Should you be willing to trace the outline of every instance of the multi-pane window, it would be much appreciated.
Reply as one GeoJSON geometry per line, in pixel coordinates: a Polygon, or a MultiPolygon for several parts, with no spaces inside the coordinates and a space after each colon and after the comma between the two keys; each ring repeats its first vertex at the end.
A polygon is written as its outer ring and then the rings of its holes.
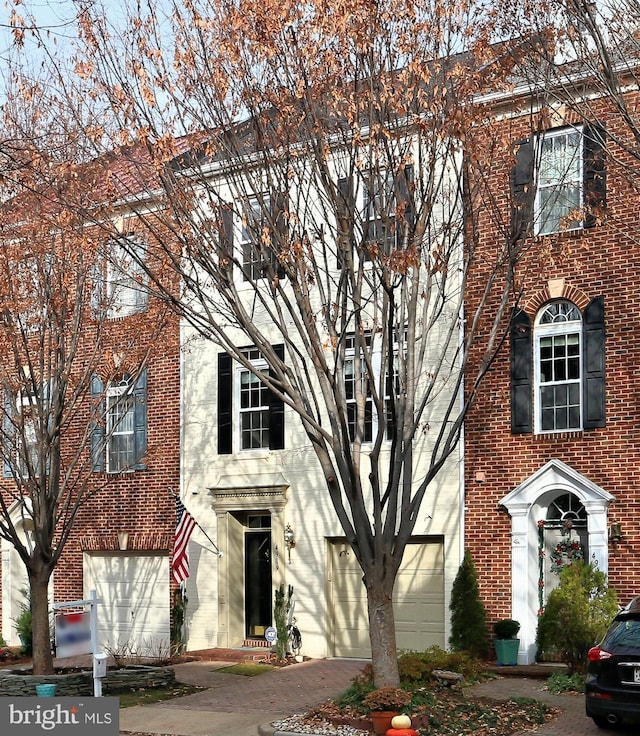
{"type": "Polygon", "coordinates": [[[91,454],[93,471],[116,473],[145,469],[144,459],[147,449],[147,370],[142,368],[134,382],[131,376],[124,374],[106,385],[98,374],[93,374],[91,382],[92,410],[91,454]]]}
{"type": "Polygon", "coordinates": [[[144,253],[144,245],[134,236],[124,236],[111,243],[107,257],[104,299],[106,303],[106,316],[111,319],[126,317],[143,311],[147,308],[148,300],[147,278],[141,263],[144,253]]]}
{"type": "Polygon", "coordinates": [[[395,245],[395,199],[393,191],[393,181],[378,172],[377,174],[372,174],[364,183],[363,222],[366,243],[388,253],[395,245]]]}
{"type": "Polygon", "coordinates": [[[413,206],[411,189],[414,178],[413,167],[407,164],[398,174],[395,180],[389,172],[381,171],[373,171],[363,181],[363,212],[362,217],[365,246],[367,250],[365,256],[371,256],[370,251],[376,249],[388,254],[394,250],[403,247],[404,238],[409,237],[413,222],[413,206]]]}
{"type": "Polygon", "coordinates": [[[356,356],[355,339],[352,335],[346,338],[346,351],[344,365],[345,387],[345,395],[347,407],[347,416],[349,435],[353,442],[356,435],[358,411],[357,406],[358,397],[365,396],[363,436],[362,442],[371,442],[373,437],[373,406],[371,392],[364,357],[357,360],[356,356]]]}
{"type": "Polygon", "coordinates": [[[582,362],[581,347],[582,317],[578,309],[568,301],[559,301],[547,305],[538,316],[535,329],[536,365],[536,419],[538,431],[546,432],[582,429],[581,409],[582,385],[581,366],[582,362]]]}
{"type": "Polygon", "coordinates": [[[286,236],[282,209],[284,205],[281,197],[262,196],[262,197],[250,200],[244,212],[240,236],[240,245],[242,253],[243,277],[245,281],[252,281],[266,277],[268,266],[276,267],[276,254],[281,246],[280,240],[286,236]]]}
{"type": "Polygon", "coordinates": [[[535,220],[537,234],[545,234],[582,227],[583,183],[583,135],[581,129],[570,128],[545,133],[541,141],[535,211],[536,215],[535,220]]]}
{"type": "MultiPolygon", "coordinates": [[[[381,366],[381,355],[379,350],[371,351],[370,359],[373,375],[369,376],[363,355],[359,362],[356,358],[355,338],[350,336],[346,338],[345,359],[344,363],[345,391],[349,435],[352,441],[356,435],[358,413],[357,406],[358,397],[364,397],[364,420],[362,442],[372,442],[378,427],[378,419],[374,408],[370,380],[374,381],[379,384],[382,371],[385,370],[384,391],[384,403],[385,439],[390,440],[393,435],[393,416],[391,404],[392,392],[397,396],[399,387],[397,346],[394,346],[393,365],[393,375],[388,375],[387,366],[381,366]]],[[[367,337],[367,349],[371,348],[371,338],[367,337]]]]}
{"type": "MultiPolygon", "coordinates": [[[[243,368],[239,371],[239,414],[240,436],[240,448],[244,450],[252,449],[269,448],[270,391],[261,380],[247,369],[243,368]]],[[[267,367],[258,350],[253,349],[246,352],[247,357],[259,370],[266,370],[267,367]]]]}
{"type": "Polygon", "coordinates": [[[28,392],[22,392],[19,396],[17,410],[20,417],[21,435],[18,442],[18,466],[20,470],[21,477],[26,478],[32,473],[37,477],[41,476],[39,458],[39,450],[36,425],[38,418],[38,402],[36,396],[28,392]]]}
{"type": "Polygon", "coordinates": [[[136,459],[135,446],[135,402],[128,376],[124,376],[118,385],[110,387],[107,391],[107,415],[106,419],[107,429],[107,471],[116,473],[134,469],[136,459]]]}
{"type": "Polygon", "coordinates": [[[42,386],[21,388],[16,395],[5,389],[4,393],[2,419],[2,433],[3,474],[4,478],[15,477],[25,480],[42,476],[41,458],[48,455],[49,445],[49,438],[41,436],[41,432],[47,432],[50,396],[48,382],[42,386]]]}

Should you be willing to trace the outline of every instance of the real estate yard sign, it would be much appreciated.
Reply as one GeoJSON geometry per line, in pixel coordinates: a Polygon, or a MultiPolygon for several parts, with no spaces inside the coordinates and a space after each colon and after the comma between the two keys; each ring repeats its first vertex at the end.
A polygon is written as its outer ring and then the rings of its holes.
{"type": "Polygon", "coordinates": [[[54,620],[55,626],[56,657],[69,657],[93,652],[93,645],[91,633],[91,618],[89,610],[83,612],[57,613],[54,620]]]}

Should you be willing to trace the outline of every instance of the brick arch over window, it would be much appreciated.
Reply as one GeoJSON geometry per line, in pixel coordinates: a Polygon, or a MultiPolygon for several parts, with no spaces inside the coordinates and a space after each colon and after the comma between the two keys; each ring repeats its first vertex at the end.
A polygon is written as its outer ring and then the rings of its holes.
{"type": "Polygon", "coordinates": [[[524,311],[532,315],[536,314],[547,302],[558,300],[566,300],[575,304],[582,313],[590,302],[590,297],[582,290],[563,281],[563,282],[560,288],[552,288],[551,283],[549,283],[532,295],[526,302],[523,307],[524,311]]]}
{"type": "MultiPolygon", "coordinates": [[[[562,294],[554,293],[553,299],[568,299],[581,309],[583,318],[582,335],[583,350],[582,363],[582,429],[589,430],[605,426],[605,347],[604,296],[598,296],[588,301],[579,290],[565,287],[562,294]]],[[[511,316],[511,416],[512,434],[533,433],[533,398],[534,382],[533,319],[539,308],[550,300],[551,292],[542,290],[527,302],[526,309],[516,308],[511,316]],[[541,302],[536,309],[537,297],[541,302]]]]}

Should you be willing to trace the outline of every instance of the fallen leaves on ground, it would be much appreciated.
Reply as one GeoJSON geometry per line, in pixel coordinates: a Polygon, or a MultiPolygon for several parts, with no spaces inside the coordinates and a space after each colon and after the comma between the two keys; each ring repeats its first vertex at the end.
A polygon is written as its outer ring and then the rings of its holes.
{"type": "MultiPolygon", "coordinates": [[[[508,736],[522,730],[534,728],[559,715],[560,711],[534,699],[526,698],[515,698],[504,701],[487,698],[466,697],[463,691],[443,690],[435,693],[431,702],[417,709],[411,714],[413,727],[422,736],[508,736]]],[[[331,701],[314,708],[305,718],[311,730],[323,721],[366,730],[371,729],[371,721],[360,713],[351,708],[340,709],[331,701]]]]}

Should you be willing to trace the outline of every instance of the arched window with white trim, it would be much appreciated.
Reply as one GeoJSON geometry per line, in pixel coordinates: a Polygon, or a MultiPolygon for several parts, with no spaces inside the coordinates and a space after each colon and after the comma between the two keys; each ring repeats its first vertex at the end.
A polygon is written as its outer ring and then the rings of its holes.
{"type": "Polygon", "coordinates": [[[535,423],[537,432],[550,432],[582,429],[582,336],[582,316],[577,307],[568,301],[556,301],[545,306],[537,315],[534,330],[534,341],[535,423]]]}

